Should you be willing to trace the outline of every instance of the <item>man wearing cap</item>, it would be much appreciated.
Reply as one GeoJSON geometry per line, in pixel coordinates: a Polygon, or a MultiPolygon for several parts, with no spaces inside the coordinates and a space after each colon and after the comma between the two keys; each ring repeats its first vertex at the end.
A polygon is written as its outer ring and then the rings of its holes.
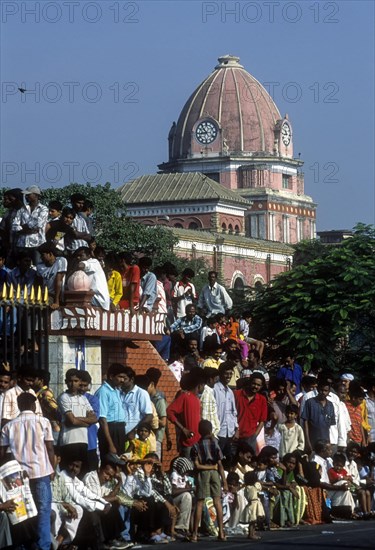
{"type": "Polygon", "coordinates": [[[18,210],[12,224],[12,231],[14,231],[16,252],[18,253],[26,251],[32,252],[34,266],[38,263],[39,258],[38,247],[45,242],[45,229],[48,218],[48,208],[40,203],[41,190],[38,186],[34,185],[27,188],[23,193],[25,197],[27,204],[18,210]]]}
{"type": "Polygon", "coordinates": [[[344,373],[340,376],[340,380],[346,391],[348,392],[350,384],[354,379],[354,378],[353,374],[349,373],[344,373]]]}

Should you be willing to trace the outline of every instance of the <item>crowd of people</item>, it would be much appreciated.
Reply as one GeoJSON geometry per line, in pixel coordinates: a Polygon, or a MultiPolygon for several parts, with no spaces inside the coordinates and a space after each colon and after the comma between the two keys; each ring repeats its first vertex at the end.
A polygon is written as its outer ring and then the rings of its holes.
{"type": "Polygon", "coordinates": [[[253,334],[251,313],[235,314],[230,294],[218,282],[215,270],[208,273],[208,282],[197,296],[193,269],[185,268],[181,273],[170,263],[153,267],[152,259],[124,253],[116,256],[95,245],[95,234],[90,212],[94,206],[81,195],[73,195],[67,208],[54,200],[46,207],[40,203],[40,189],[34,186],[24,192],[13,190],[4,193],[4,204],[8,210],[0,224],[2,244],[0,278],[4,285],[33,285],[38,282],[48,288],[51,309],[61,306],[66,282],[74,271],[82,268],[91,278],[93,305],[109,310],[128,310],[131,314],[157,312],[165,316],[164,336],[154,344],[166,364],[163,370],[147,365],[141,373],[120,362],[106,366],[102,385],[92,394],[90,373],[72,368],[65,373],[66,391],[55,397],[49,386],[50,373],[24,365],[15,373],[5,357],[0,372],[0,548],[23,548],[35,543],[38,548],[125,549],[137,543],[166,544],[178,539],[194,542],[207,533],[224,541],[228,535],[241,534],[256,542],[263,530],[328,522],[336,518],[371,519],[375,513],[375,379],[358,380],[354,371],[332,374],[322,366],[306,372],[290,353],[272,368],[264,362],[265,344],[253,334]],[[6,478],[1,477],[2,466],[11,463],[21,469],[26,496],[34,502],[37,512],[23,521],[13,522],[21,504],[8,496],[6,478]],[[164,377],[171,372],[181,388],[169,403],[162,390],[164,377]],[[166,453],[177,449],[172,461],[166,465],[166,453]]]}
{"type": "MultiPolygon", "coordinates": [[[[48,550],[52,541],[55,548],[129,548],[136,542],[165,544],[176,539],[195,541],[206,532],[223,540],[230,534],[246,534],[252,540],[257,540],[262,530],[328,522],[336,518],[372,519],[375,511],[375,379],[361,384],[349,372],[335,378],[325,373],[304,375],[290,356],[274,375],[266,377],[264,372],[242,368],[239,379],[235,378],[235,350],[227,349],[226,356],[220,357],[218,367],[194,366],[182,373],[179,392],[169,404],[161,390],[163,371],[153,367],[138,376],[131,367],[116,363],[109,366],[105,380],[94,395],[90,393],[91,379],[87,371],[69,369],[66,373],[66,390],[56,398],[48,386],[49,374],[24,367],[14,378],[4,366],[0,373],[1,436],[0,453],[2,463],[15,459],[27,477],[38,512],[36,517],[14,525],[7,523],[7,514],[14,512],[17,504],[6,496],[0,482],[1,547],[19,547],[27,541],[37,541],[39,548],[48,550]],[[176,428],[177,454],[166,468],[164,453],[173,446],[171,424],[176,428]]],[[[237,360],[242,355],[238,347],[237,360]]]]}

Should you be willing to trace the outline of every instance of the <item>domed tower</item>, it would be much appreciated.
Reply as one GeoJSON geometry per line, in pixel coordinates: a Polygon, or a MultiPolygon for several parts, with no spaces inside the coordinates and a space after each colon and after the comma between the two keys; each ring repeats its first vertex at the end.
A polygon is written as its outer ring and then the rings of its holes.
{"type": "Polygon", "coordinates": [[[302,161],[293,157],[293,130],[287,114],[283,118],[272,98],[261,84],[243,68],[238,57],[226,55],[219,58],[215,69],[196,89],[189,98],[182,110],[177,123],[173,123],[168,136],[169,150],[169,162],[159,165],[160,173],[181,172],[202,172],[225,187],[234,191],[253,202],[247,221],[247,236],[291,243],[304,239],[315,237],[315,205],[310,197],[304,196],[304,182],[301,170],[302,161]]]}

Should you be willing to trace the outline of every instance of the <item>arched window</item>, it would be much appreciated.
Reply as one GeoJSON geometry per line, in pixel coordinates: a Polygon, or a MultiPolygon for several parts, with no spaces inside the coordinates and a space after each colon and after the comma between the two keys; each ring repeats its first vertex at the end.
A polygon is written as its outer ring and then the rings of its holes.
{"type": "Polygon", "coordinates": [[[197,223],[195,222],[191,222],[190,221],[189,226],[188,228],[192,230],[196,230],[200,228],[199,227],[197,223]]]}
{"type": "Polygon", "coordinates": [[[254,287],[256,292],[260,292],[262,290],[263,286],[262,282],[259,280],[255,282],[254,287]]]}
{"type": "Polygon", "coordinates": [[[225,223],[222,223],[221,229],[222,227],[222,232],[225,233],[227,229],[227,227],[225,223]]]}
{"type": "Polygon", "coordinates": [[[176,228],[183,228],[183,225],[180,223],[175,223],[174,226],[176,228]]]}
{"type": "Polygon", "coordinates": [[[240,233],[240,229],[238,225],[235,225],[235,233],[238,234],[240,233]]]}
{"type": "Polygon", "coordinates": [[[237,291],[243,291],[244,287],[244,282],[242,278],[241,277],[237,277],[234,282],[234,289],[237,291]]]}
{"type": "Polygon", "coordinates": [[[233,233],[233,228],[232,224],[229,224],[228,229],[228,233],[233,233]]]}

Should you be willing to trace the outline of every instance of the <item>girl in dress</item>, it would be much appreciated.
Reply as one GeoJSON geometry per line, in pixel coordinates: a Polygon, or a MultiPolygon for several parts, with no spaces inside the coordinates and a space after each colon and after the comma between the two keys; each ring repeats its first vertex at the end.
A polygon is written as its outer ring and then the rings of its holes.
{"type": "Polygon", "coordinates": [[[258,540],[261,538],[256,533],[256,527],[265,522],[265,514],[263,506],[260,499],[259,494],[262,490],[262,487],[258,480],[257,475],[255,471],[250,471],[245,473],[244,480],[245,488],[244,493],[247,503],[245,510],[246,521],[248,524],[248,539],[253,540],[258,540]]]}

